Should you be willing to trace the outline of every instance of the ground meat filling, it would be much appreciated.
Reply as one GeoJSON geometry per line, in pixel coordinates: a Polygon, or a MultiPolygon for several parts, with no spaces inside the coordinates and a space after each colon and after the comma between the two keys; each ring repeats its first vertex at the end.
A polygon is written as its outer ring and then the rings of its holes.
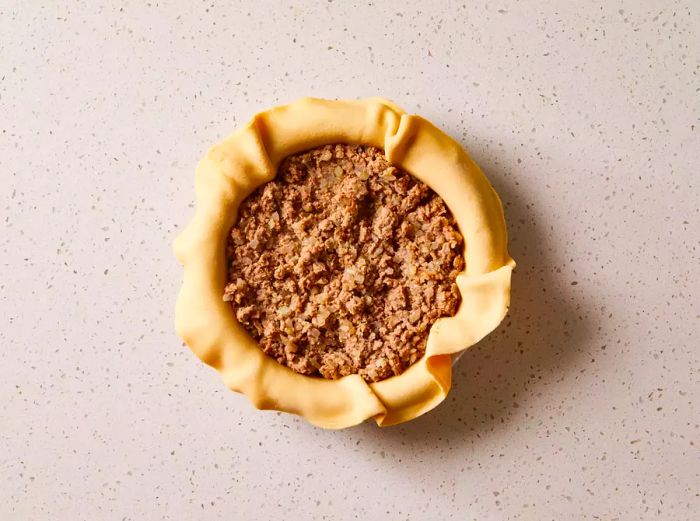
{"type": "Polygon", "coordinates": [[[357,373],[370,383],[399,374],[423,356],[430,327],[440,317],[454,315],[461,300],[454,279],[464,267],[463,240],[443,200],[426,185],[389,163],[381,150],[370,146],[326,145],[284,159],[275,179],[257,189],[240,206],[238,221],[231,230],[227,248],[230,275],[223,299],[230,302],[238,320],[268,355],[301,374],[335,379],[357,373]]]}

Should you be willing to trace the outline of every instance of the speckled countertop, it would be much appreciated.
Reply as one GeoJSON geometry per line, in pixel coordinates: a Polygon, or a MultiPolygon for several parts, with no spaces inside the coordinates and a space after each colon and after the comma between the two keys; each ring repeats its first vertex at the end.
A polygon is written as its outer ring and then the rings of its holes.
{"type": "Polygon", "coordinates": [[[0,4],[0,267],[0,520],[256,519],[691,520],[700,512],[700,340],[700,227],[700,4],[696,1],[564,2],[361,2],[247,2],[53,2],[9,0],[0,4]],[[382,430],[371,424],[340,432],[321,431],[292,416],[254,411],[242,396],[226,391],[216,374],[185,349],[172,328],[173,304],[182,273],[171,252],[171,240],[192,214],[194,166],[205,150],[258,110],[303,96],[360,97],[379,94],[431,119],[462,142],[487,173],[504,200],[512,255],[518,260],[511,313],[499,329],[460,359],[449,399],[435,411],[407,425],[382,430]]]}

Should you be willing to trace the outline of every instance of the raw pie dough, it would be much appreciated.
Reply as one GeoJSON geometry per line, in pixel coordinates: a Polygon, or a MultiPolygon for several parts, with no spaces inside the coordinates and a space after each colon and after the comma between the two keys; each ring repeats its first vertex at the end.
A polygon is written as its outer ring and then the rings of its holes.
{"type": "Polygon", "coordinates": [[[196,171],[197,210],[191,222],[175,242],[175,254],[184,267],[184,278],[176,308],[176,329],[185,342],[206,363],[217,369],[230,389],[246,394],[257,409],[273,409],[301,415],[313,424],[327,428],[346,428],[372,417],[380,427],[408,421],[437,406],[446,396],[450,388],[452,356],[479,341],[499,324],[507,311],[513,260],[508,256],[505,225],[500,200],[479,168],[456,142],[421,117],[407,114],[388,101],[377,98],[357,101],[337,101],[305,99],[260,113],[223,142],[211,148],[196,171]],[[429,333],[425,355],[400,375],[369,384],[356,374],[332,381],[298,374],[266,355],[236,320],[231,307],[220,298],[228,277],[225,250],[228,233],[235,220],[239,204],[257,187],[273,178],[284,157],[329,143],[367,144],[383,149],[388,160],[414,175],[438,193],[451,211],[466,242],[466,270],[456,278],[463,299],[455,316],[438,319],[429,333]]]}

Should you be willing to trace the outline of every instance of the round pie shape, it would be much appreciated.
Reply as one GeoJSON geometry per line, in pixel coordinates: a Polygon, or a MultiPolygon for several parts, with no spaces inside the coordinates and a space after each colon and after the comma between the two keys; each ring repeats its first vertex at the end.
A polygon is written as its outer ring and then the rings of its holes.
{"type": "Polygon", "coordinates": [[[195,180],[197,205],[194,218],[174,242],[175,254],[184,267],[183,284],[177,300],[175,325],[180,336],[199,358],[219,371],[227,387],[246,395],[255,407],[298,414],[317,426],[328,428],[347,428],[372,417],[380,427],[408,421],[430,410],[444,400],[451,386],[452,357],[480,340],[500,324],[508,308],[511,274],[514,264],[507,251],[506,229],[501,203],[485,176],[460,145],[425,119],[407,114],[391,102],[377,98],[355,101],[335,101],[307,98],[259,113],[227,139],[210,149],[197,168],[195,180]],[[227,280],[226,241],[241,202],[257,187],[273,178],[284,157],[323,145],[336,143],[372,145],[383,150],[388,160],[427,184],[444,200],[464,237],[466,269],[456,278],[462,301],[455,316],[438,319],[429,332],[425,355],[402,374],[369,385],[357,373],[335,380],[301,375],[267,356],[237,321],[230,305],[221,298],[227,280]]]}

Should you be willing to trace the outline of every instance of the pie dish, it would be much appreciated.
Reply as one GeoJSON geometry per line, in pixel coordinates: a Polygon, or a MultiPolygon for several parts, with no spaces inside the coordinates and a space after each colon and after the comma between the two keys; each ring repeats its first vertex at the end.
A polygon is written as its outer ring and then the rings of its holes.
{"type": "Polygon", "coordinates": [[[451,386],[452,358],[481,339],[500,323],[509,305],[510,278],[514,262],[508,255],[505,223],[499,198],[478,167],[458,144],[425,119],[408,114],[389,101],[377,98],[355,101],[333,101],[308,98],[259,113],[227,139],[210,149],[198,166],[195,180],[197,207],[193,220],[175,240],[174,251],[184,268],[184,277],[176,307],[176,330],[198,357],[220,372],[226,386],[247,396],[255,407],[298,414],[317,426],[328,428],[347,428],[372,417],[380,427],[404,422],[423,414],[444,400],[451,386]],[[432,188],[447,205],[464,239],[464,271],[455,277],[461,300],[455,315],[437,319],[428,332],[424,355],[399,375],[368,382],[356,373],[333,380],[300,374],[268,357],[237,319],[229,303],[221,297],[227,284],[227,239],[242,202],[257,188],[274,178],[284,158],[315,148],[339,143],[375,147],[384,152],[386,159],[432,188]]]}

